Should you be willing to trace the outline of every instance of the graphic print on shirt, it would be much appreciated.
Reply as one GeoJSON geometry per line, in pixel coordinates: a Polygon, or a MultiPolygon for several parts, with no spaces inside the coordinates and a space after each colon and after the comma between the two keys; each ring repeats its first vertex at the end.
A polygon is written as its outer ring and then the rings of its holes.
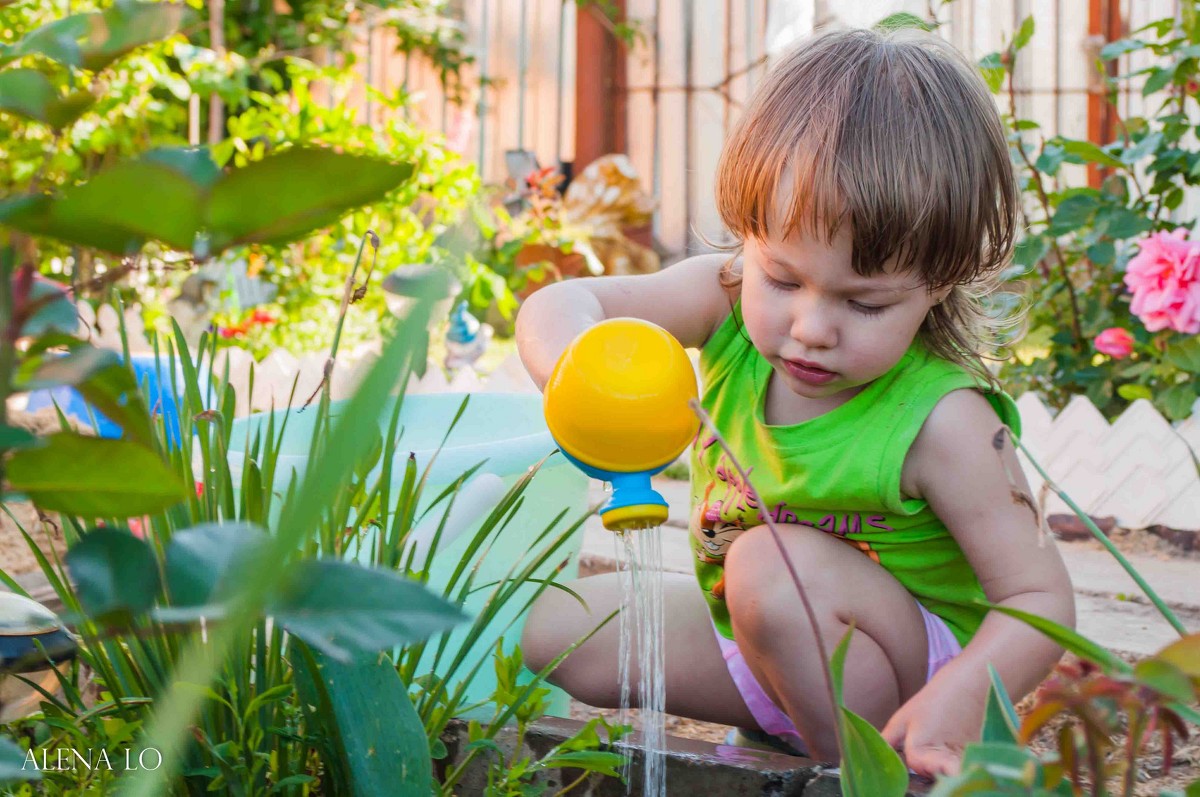
{"type": "MultiPolygon", "coordinates": [[[[879,555],[868,541],[847,536],[892,530],[886,515],[855,512],[828,512],[816,513],[796,507],[790,507],[783,501],[772,502],[765,509],[759,506],[758,498],[741,477],[732,461],[724,451],[718,450],[712,479],[705,487],[703,500],[699,501],[690,528],[699,545],[695,548],[699,561],[723,566],[724,557],[734,538],[747,528],[767,522],[767,518],[776,523],[802,525],[825,532],[845,542],[879,563],[879,555]],[[720,496],[714,498],[714,488],[719,488],[720,496]]],[[[697,442],[702,454],[717,443],[716,436],[697,442]]],[[[712,589],[713,596],[723,600],[724,575],[712,589]]]]}
{"type": "MultiPolygon", "coordinates": [[[[742,525],[725,521],[720,517],[720,503],[710,504],[709,499],[714,483],[709,483],[704,499],[698,504],[692,519],[691,530],[697,544],[693,547],[699,560],[705,563],[723,568],[726,555],[733,542],[746,529],[742,525]]],[[[719,600],[724,600],[725,596],[724,570],[710,591],[713,597],[719,600]]]]}

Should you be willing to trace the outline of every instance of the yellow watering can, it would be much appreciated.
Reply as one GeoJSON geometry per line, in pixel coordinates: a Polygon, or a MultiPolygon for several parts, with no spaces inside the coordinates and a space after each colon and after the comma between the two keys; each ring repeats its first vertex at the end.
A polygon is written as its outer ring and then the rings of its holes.
{"type": "Polygon", "coordinates": [[[657,526],[667,519],[668,507],[662,496],[652,488],[650,478],[675,460],[695,438],[700,422],[687,403],[698,395],[694,369],[683,347],[669,332],[652,323],[634,318],[614,318],[598,323],[577,336],[560,357],[544,390],[544,410],[549,430],[566,457],[588,475],[612,483],[613,493],[600,512],[603,524],[610,530],[619,531],[657,526]]]}

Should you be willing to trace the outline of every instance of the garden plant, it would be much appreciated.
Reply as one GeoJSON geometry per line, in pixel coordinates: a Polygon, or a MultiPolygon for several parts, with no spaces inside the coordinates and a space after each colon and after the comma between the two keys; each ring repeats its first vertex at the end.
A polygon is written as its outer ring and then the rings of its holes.
{"type": "MultiPolygon", "coordinates": [[[[123,354],[100,350],[77,336],[75,298],[104,294],[118,305],[140,296],[124,279],[155,268],[184,275],[207,263],[242,259],[282,286],[274,323],[240,333],[262,348],[301,335],[334,358],[355,312],[382,306],[370,285],[371,263],[439,258],[437,233],[478,189],[477,177],[423,134],[397,121],[378,131],[360,123],[349,105],[314,100],[314,82],[338,75],[284,50],[329,42],[311,38],[314,19],[339,19],[341,4],[296,4],[293,18],[248,17],[231,43],[193,42],[201,16],[174,4],[123,2],[56,20],[29,3],[0,8],[12,36],[0,52],[0,122],[12,147],[0,207],[0,470],[6,502],[19,495],[61,515],[65,557],[25,534],[80,641],[80,655],[35,715],[8,726],[0,743],[0,775],[12,791],[57,794],[104,793],[118,777],[130,794],[452,794],[472,758],[490,758],[490,795],[537,794],[536,774],[567,765],[582,773],[616,775],[622,759],[607,746],[624,732],[596,719],[541,759],[500,756],[495,734],[511,720],[521,735],[546,707],[545,669],[529,680],[519,650],[500,646],[471,656],[474,641],[498,636],[505,605],[526,606],[553,582],[532,574],[560,560],[582,519],[558,515],[503,580],[476,584],[476,565],[512,521],[538,468],[517,480],[474,532],[449,584],[429,587],[432,551],[421,558],[405,542],[424,511],[444,524],[472,467],[436,496],[425,496],[427,476],[405,452],[400,410],[419,332],[430,324],[428,300],[386,332],[381,357],[346,405],[331,402],[328,383],[303,411],[316,414],[307,469],[279,493],[273,488],[287,416],[243,441],[244,461],[230,463],[235,394],[214,364],[221,334],[205,334],[194,348],[164,317],[157,340],[160,373],[179,404],[180,435],[148,403],[123,354]],[[39,438],[7,416],[9,395],[68,384],[123,429],[119,440],[85,436],[69,429],[39,438]],[[162,764],[155,769],[30,771],[27,756],[71,747],[161,751],[162,764]],[[213,148],[183,148],[186,115],[179,100],[202,87],[219,93],[226,117],[213,148]],[[296,332],[301,314],[341,301],[348,273],[365,298],[328,330],[296,332]],[[452,763],[441,737],[452,718],[470,713],[467,751],[452,763]],[[496,670],[497,689],[484,704],[466,702],[466,684],[484,667],[496,670]],[[469,593],[488,594],[485,611],[471,618],[458,608],[469,593]],[[467,644],[451,645],[442,631],[469,627],[467,644]],[[141,91],[148,74],[167,88],[141,91]]],[[[1165,20],[1105,48],[1102,59],[1146,48],[1157,56],[1141,91],[1167,95],[1159,114],[1125,121],[1120,140],[1106,145],[1056,138],[1033,145],[1034,123],[1013,118],[1013,155],[1025,169],[1030,231],[1019,247],[1013,278],[1028,286],[1030,336],[1004,370],[1011,384],[1032,386],[1060,403],[1081,391],[1111,416],[1137,397],[1151,400],[1171,418],[1186,417],[1197,395],[1200,278],[1186,220],[1171,219],[1200,175],[1200,154],[1187,149],[1200,67],[1200,29],[1195,2],[1186,2],[1181,20],[1165,20]],[[1100,188],[1051,182],[1064,163],[1094,165],[1102,178],[1100,188]]],[[[933,794],[1132,795],[1143,740],[1159,733],[1166,753],[1200,721],[1200,643],[1138,577],[1181,639],[1133,665],[1066,628],[1012,611],[1079,657],[1054,674],[1023,721],[995,679],[980,743],[968,748],[961,773],[934,784],[933,794]],[[1038,755],[1027,744],[1048,722],[1066,717],[1055,751],[1038,755]]],[[[909,779],[902,762],[874,728],[843,708],[839,727],[843,790],[859,797],[903,794],[909,779]]],[[[1034,32],[1028,19],[1005,50],[981,64],[999,92],[1034,32]]],[[[413,29],[409,43],[441,59],[449,81],[464,57],[449,38],[413,29]]],[[[829,685],[838,706],[846,644],[832,651],[829,685]]],[[[488,302],[514,287],[501,276],[488,302]]],[[[422,14],[437,4],[407,4],[422,14]]],[[[247,321],[230,314],[226,330],[247,321]]]]}
{"type": "MultiPolygon", "coordinates": [[[[418,516],[425,475],[404,455],[395,388],[403,391],[431,303],[425,299],[385,337],[382,355],[351,400],[334,406],[327,382],[316,403],[308,469],[279,494],[272,487],[286,418],[243,441],[244,461],[230,463],[234,391],[213,367],[217,336],[207,335],[190,351],[180,330],[158,337],[159,384],[171,384],[183,431],[174,435],[161,411],[151,412],[124,357],[74,337],[78,316],[66,289],[36,275],[50,251],[100,252],[112,263],[135,264],[147,249],[186,268],[252,246],[285,246],[330,225],[361,204],[411,203],[419,166],[315,147],[281,146],[223,170],[204,149],[157,148],[104,164],[87,181],[9,195],[0,206],[4,235],[0,264],[0,408],[14,392],[71,384],[123,430],[119,440],[87,436],[68,430],[38,438],[2,417],[5,490],[61,514],[68,554],[62,559],[25,534],[80,640],[80,655],[55,694],[44,692],[43,713],[9,727],[0,778],[41,778],[46,793],[103,792],[117,776],[129,793],[422,794],[452,788],[463,767],[433,780],[432,762],[446,757],[440,734],[452,716],[484,708],[494,721],[471,729],[474,758],[511,716],[526,725],[544,706],[540,678],[520,678],[519,650],[467,656],[475,639],[498,636],[497,614],[547,561],[559,561],[575,527],[555,521],[539,532],[505,579],[475,584],[476,563],[518,510],[536,467],[519,480],[482,522],[450,581],[435,593],[425,585],[436,540],[423,560],[405,542],[418,516]],[[123,749],[157,750],[161,765],[127,772],[97,767],[39,771],[26,765],[45,749],[105,749],[118,761],[123,749]],[[500,686],[486,705],[465,705],[465,684],[484,666],[496,666],[500,686]],[[421,669],[426,640],[464,622],[470,629],[461,647],[435,637],[432,671],[421,669]],[[468,593],[484,590],[490,595],[483,612],[469,618],[457,607],[468,593]],[[372,539],[368,565],[346,556],[372,539]],[[395,490],[392,468],[405,469],[395,490]]],[[[61,91],[54,79],[107,67],[93,54],[148,46],[188,24],[189,14],[181,6],[124,2],[104,12],[87,12],[29,32],[6,51],[36,61],[15,81],[0,75],[8,107],[67,132],[78,116],[56,115],[61,91]]],[[[497,771],[497,789],[520,789],[539,768],[571,764],[587,771],[612,772],[616,754],[595,752],[597,720],[544,760],[497,771]]],[[[458,491],[480,463],[427,503],[443,525],[458,491]]],[[[380,247],[375,233],[363,230],[353,266],[356,272],[368,243],[380,247]]],[[[542,578],[532,594],[552,586],[542,578]]]]}

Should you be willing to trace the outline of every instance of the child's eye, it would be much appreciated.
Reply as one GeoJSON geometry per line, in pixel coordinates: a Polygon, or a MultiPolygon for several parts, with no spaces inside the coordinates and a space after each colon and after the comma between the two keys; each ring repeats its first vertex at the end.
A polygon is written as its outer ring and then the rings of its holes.
{"type": "Polygon", "coordinates": [[[884,311],[887,307],[886,305],[880,306],[864,304],[856,301],[851,301],[850,304],[853,309],[858,312],[865,315],[872,316],[878,315],[884,311]]]}
{"type": "Polygon", "coordinates": [[[763,272],[763,277],[769,287],[774,290],[782,292],[787,292],[796,289],[798,286],[792,283],[781,282],[773,278],[765,272],[763,272]]]}

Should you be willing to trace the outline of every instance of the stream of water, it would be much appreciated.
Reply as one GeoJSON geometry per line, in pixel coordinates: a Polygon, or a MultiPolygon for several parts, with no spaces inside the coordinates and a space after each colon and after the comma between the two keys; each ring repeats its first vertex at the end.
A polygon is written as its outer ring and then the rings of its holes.
{"type": "MultiPolygon", "coordinates": [[[[638,673],[637,702],[643,746],[642,794],[646,797],[666,797],[665,743],[665,699],[662,541],[660,528],[624,532],[616,535],[616,557],[622,595],[622,605],[619,617],[619,653],[620,709],[618,720],[621,724],[633,724],[630,709],[633,692],[632,675],[638,673]]],[[[624,775],[630,793],[633,789],[631,765],[627,763],[624,775]]]]}

